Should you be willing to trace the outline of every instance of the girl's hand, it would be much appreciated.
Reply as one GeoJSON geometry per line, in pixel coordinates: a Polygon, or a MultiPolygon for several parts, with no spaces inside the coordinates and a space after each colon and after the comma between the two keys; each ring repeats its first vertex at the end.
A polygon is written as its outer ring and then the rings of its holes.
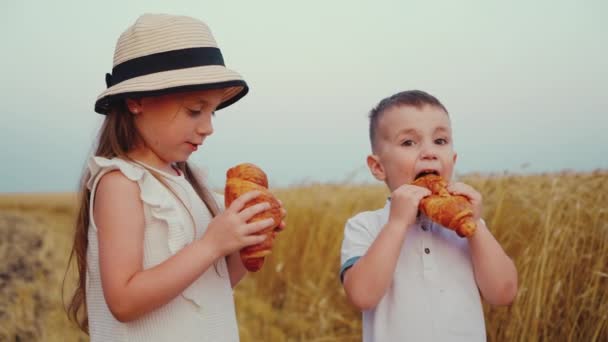
{"type": "Polygon", "coordinates": [[[404,184],[391,193],[391,198],[389,220],[390,222],[394,222],[398,226],[406,228],[415,223],[418,212],[419,202],[425,197],[431,195],[431,191],[423,187],[408,184],[404,184]]]}
{"type": "Polygon", "coordinates": [[[246,203],[254,199],[262,193],[258,191],[250,191],[237,198],[225,211],[211,220],[201,241],[208,241],[217,253],[217,257],[225,256],[241,249],[244,247],[261,243],[266,239],[266,234],[255,235],[255,233],[273,225],[275,221],[271,218],[251,223],[247,223],[253,216],[270,208],[270,204],[266,202],[257,204],[244,209],[246,203]]]}
{"type": "Polygon", "coordinates": [[[473,208],[473,219],[477,222],[481,218],[482,208],[482,195],[472,187],[464,183],[457,182],[455,183],[451,183],[447,186],[447,190],[452,194],[457,195],[461,195],[467,197],[473,208]]]}
{"type": "Polygon", "coordinates": [[[283,231],[286,225],[284,218],[286,217],[287,212],[285,208],[284,209],[283,204],[281,200],[277,199],[277,200],[281,206],[281,216],[282,220],[280,224],[274,230],[276,236],[276,233],[283,231]]]}

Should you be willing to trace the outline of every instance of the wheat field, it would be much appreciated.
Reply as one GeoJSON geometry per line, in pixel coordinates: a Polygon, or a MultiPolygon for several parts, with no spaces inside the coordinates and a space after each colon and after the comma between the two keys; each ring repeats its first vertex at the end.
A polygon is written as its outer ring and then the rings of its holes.
{"type": "MultiPolygon", "coordinates": [[[[478,189],[484,195],[484,217],[491,230],[517,265],[520,282],[519,294],[510,307],[484,307],[489,341],[608,341],[608,171],[598,171],[590,173],[561,173],[537,175],[466,175],[459,179],[478,189]]],[[[344,184],[313,184],[273,190],[288,209],[287,228],[277,239],[272,254],[260,272],[248,276],[236,289],[235,296],[241,341],[360,341],[361,315],[348,304],[338,278],[339,256],[343,227],[347,218],[360,211],[376,209],[383,205],[388,192],[381,186],[344,184]]],[[[0,341],[87,341],[86,335],[81,333],[66,319],[61,302],[61,284],[70,247],[75,198],[74,194],[0,194],[0,341]]]]}

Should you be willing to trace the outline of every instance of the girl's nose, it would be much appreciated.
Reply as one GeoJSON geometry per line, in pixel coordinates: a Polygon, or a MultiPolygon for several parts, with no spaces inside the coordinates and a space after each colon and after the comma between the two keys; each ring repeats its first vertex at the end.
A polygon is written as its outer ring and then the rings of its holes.
{"type": "Polygon", "coordinates": [[[199,135],[203,135],[207,136],[212,134],[213,132],[212,115],[210,114],[206,114],[208,115],[202,115],[201,119],[198,124],[197,127],[197,132],[199,135]]]}

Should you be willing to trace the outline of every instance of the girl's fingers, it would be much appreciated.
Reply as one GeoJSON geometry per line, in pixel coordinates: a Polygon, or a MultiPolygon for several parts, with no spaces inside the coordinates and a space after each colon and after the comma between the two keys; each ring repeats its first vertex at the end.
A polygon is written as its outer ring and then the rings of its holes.
{"type": "Polygon", "coordinates": [[[266,202],[262,202],[251,206],[247,208],[242,210],[238,215],[245,221],[247,221],[253,217],[257,214],[269,209],[271,207],[270,203],[266,202]]]}
{"type": "Polygon", "coordinates": [[[285,221],[281,221],[281,223],[273,230],[276,232],[280,232],[284,230],[286,225],[285,221]]]}
{"type": "Polygon", "coordinates": [[[248,235],[256,233],[266,228],[271,227],[274,223],[274,219],[270,218],[263,220],[254,222],[246,225],[245,232],[244,230],[245,235],[248,235]]]}
{"type": "Polygon", "coordinates": [[[252,235],[245,237],[244,242],[245,242],[245,246],[249,246],[259,244],[263,242],[267,238],[266,234],[261,234],[259,235],[252,235]]]}
{"type": "Polygon", "coordinates": [[[244,207],[246,203],[254,199],[260,195],[261,195],[261,191],[255,190],[246,193],[234,200],[227,210],[227,211],[231,211],[237,213],[241,211],[244,207]]]}

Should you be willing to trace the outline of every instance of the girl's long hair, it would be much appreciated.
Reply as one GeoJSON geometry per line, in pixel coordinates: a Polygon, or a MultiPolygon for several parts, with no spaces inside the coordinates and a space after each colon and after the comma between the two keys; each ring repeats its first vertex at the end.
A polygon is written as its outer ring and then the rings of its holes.
{"type": "MultiPolygon", "coordinates": [[[[66,308],[68,317],[77,324],[79,328],[88,334],[88,320],[86,306],[86,282],[88,237],[90,201],[90,190],[86,187],[92,173],[86,168],[79,184],[79,210],[76,218],[73,244],[63,282],[64,290],[67,273],[75,260],[78,274],[76,287],[66,308]]],[[[98,141],[94,155],[107,158],[120,158],[131,161],[127,154],[141,141],[134,124],[134,117],[128,110],[124,102],[120,102],[115,105],[107,115],[100,130],[98,141]]],[[[210,190],[199,180],[186,162],[178,162],[177,166],[202,200],[214,218],[219,212],[219,208],[210,190]]],[[[175,195],[175,193],[158,172],[147,168],[150,173],[175,195]]],[[[179,196],[174,196],[180,201],[179,196]]]]}

